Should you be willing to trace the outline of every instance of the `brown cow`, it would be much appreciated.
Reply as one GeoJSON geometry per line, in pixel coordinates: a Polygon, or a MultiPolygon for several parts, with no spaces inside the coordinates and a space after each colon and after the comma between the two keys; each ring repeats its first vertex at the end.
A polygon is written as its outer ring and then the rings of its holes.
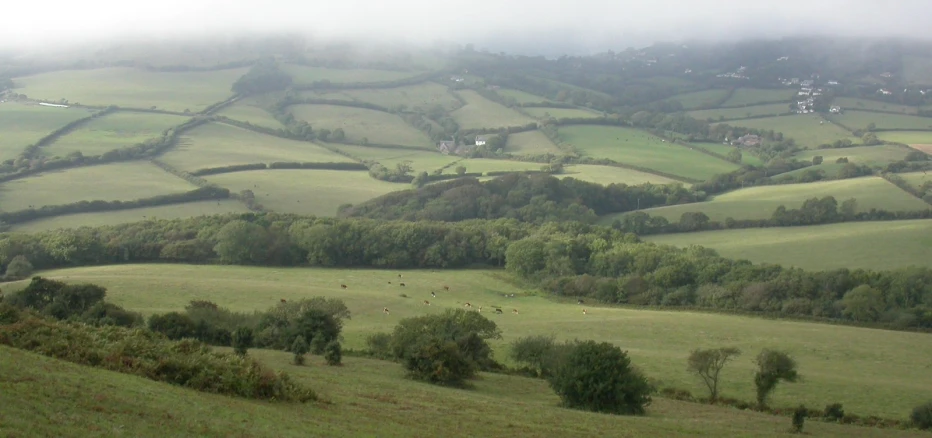
{"type": "Polygon", "coordinates": [[[282,298],[281,300],[280,298],[280,302],[282,303],[286,303],[286,300],[282,298]]]}
{"type": "Polygon", "coordinates": [[[426,305],[430,306],[431,304],[428,300],[424,300],[423,303],[425,305],[426,305]]]}
{"type": "Polygon", "coordinates": [[[385,314],[389,314],[389,309],[386,307],[383,308],[383,313],[385,314]]]}
{"type": "Polygon", "coordinates": [[[467,302],[463,305],[465,306],[463,307],[470,308],[472,307],[471,303],[467,302]]]}
{"type": "Polygon", "coordinates": [[[341,288],[343,289],[347,289],[347,285],[345,284],[341,284],[341,288]]]}
{"type": "Polygon", "coordinates": [[[404,287],[406,286],[405,283],[402,282],[398,284],[401,286],[404,287]]]}
{"type": "Polygon", "coordinates": [[[443,288],[445,291],[449,291],[449,286],[445,285],[444,284],[443,288]]]}
{"type": "Polygon", "coordinates": [[[587,310],[585,309],[583,309],[582,313],[585,315],[587,315],[587,310]]]}
{"type": "Polygon", "coordinates": [[[513,309],[513,314],[517,314],[519,313],[517,309],[513,309]]]}

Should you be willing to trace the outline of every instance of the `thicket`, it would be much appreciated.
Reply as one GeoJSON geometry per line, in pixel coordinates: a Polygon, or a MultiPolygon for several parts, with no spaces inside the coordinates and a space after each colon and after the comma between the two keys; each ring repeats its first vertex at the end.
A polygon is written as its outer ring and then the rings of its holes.
{"type": "Polygon", "coordinates": [[[238,79],[232,86],[232,91],[238,94],[245,95],[283,90],[289,87],[292,83],[292,78],[285,72],[281,70],[274,59],[263,59],[258,62],[243,76],[238,79]]]}
{"type": "Polygon", "coordinates": [[[137,327],[142,325],[143,319],[141,315],[104,301],[107,289],[93,284],[70,284],[37,276],[32,278],[30,282],[24,289],[2,297],[2,304],[22,310],[30,310],[42,315],[60,320],[65,320],[99,326],[137,327]]]}

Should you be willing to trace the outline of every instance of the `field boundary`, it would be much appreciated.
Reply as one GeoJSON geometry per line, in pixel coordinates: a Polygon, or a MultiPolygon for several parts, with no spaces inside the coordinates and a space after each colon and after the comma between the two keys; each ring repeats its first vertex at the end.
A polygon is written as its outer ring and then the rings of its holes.
{"type": "Polygon", "coordinates": [[[309,83],[293,84],[292,89],[299,91],[322,89],[331,89],[335,90],[344,89],[353,89],[376,88],[386,89],[419,84],[423,82],[429,81],[440,76],[444,71],[433,71],[425,73],[395,80],[388,81],[362,82],[333,83],[329,81],[316,81],[309,83]]]}

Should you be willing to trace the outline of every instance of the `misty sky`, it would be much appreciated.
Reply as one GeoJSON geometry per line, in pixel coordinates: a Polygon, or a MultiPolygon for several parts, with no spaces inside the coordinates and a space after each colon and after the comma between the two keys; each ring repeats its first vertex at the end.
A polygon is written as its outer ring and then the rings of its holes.
{"type": "Polygon", "coordinates": [[[928,17],[932,16],[932,2],[926,0],[602,0],[306,0],[159,0],[155,1],[97,0],[26,0],[5,5],[0,30],[0,45],[5,47],[46,45],[120,36],[177,36],[239,30],[259,31],[294,30],[325,36],[397,40],[410,43],[442,41],[476,44],[476,48],[546,52],[561,51],[589,52],[648,45],[656,41],[739,39],[809,34],[931,37],[928,17]]]}

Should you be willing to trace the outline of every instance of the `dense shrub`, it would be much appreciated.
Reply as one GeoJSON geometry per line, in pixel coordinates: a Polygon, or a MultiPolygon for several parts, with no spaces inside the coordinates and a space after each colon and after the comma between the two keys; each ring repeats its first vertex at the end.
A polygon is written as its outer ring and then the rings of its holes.
{"type": "Polygon", "coordinates": [[[308,344],[303,336],[298,336],[295,340],[291,347],[291,350],[294,356],[293,359],[293,363],[296,365],[303,365],[305,362],[305,355],[309,350],[308,344]]]}
{"type": "Polygon", "coordinates": [[[318,333],[317,335],[313,336],[312,340],[310,344],[310,352],[315,355],[322,355],[325,349],[328,344],[328,340],[326,338],[323,334],[318,333]]]}
{"type": "Polygon", "coordinates": [[[142,324],[142,316],[137,313],[127,311],[118,306],[103,302],[106,292],[105,288],[92,284],[70,284],[37,276],[22,290],[9,295],[5,300],[8,304],[21,309],[33,309],[44,315],[63,320],[70,319],[87,323],[93,325],[116,325],[130,327],[142,324]]]}
{"type": "Polygon", "coordinates": [[[756,389],[756,400],[759,408],[763,409],[770,394],[775,390],[777,385],[780,381],[793,382],[797,381],[799,377],[796,367],[796,362],[786,353],[779,351],[764,349],[757,357],[756,362],[759,369],[755,372],[754,381],[756,389]]]}
{"type": "Polygon", "coordinates": [[[560,344],[556,343],[553,335],[547,336],[537,335],[520,338],[512,342],[510,352],[510,357],[516,362],[525,365],[528,369],[533,370],[536,377],[546,377],[551,375],[555,369],[573,348],[573,344],[569,343],[564,343],[560,344]]]}
{"type": "Polygon", "coordinates": [[[367,353],[372,356],[381,359],[387,359],[392,358],[392,352],[391,347],[392,335],[389,333],[374,333],[366,336],[366,341],[367,353]]]}
{"type": "Polygon", "coordinates": [[[175,340],[186,338],[194,338],[197,331],[197,324],[189,317],[178,312],[169,312],[171,313],[153,315],[149,318],[148,327],[152,331],[165,335],[168,339],[175,340]]]}
{"type": "Polygon", "coordinates": [[[324,351],[324,357],[328,365],[334,366],[342,364],[342,348],[340,343],[336,341],[331,341],[325,346],[324,351]]]}
{"type": "Polygon", "coordinates": [[[15,280],[25,278],[32,274],[33,266],[26,257],[20,255],[13,258],[6,267],[6,271],[4,277],[8,280],[15,280]]]}
{"type": "Polygon", "coordinates": [[[650,395],[654,390],[643,375],[632,367],[627,353],[608,343],[598,343],[591,340],[574,345],[548,379],[551,386],[567,407],[607,413],[624,414],[643,414],[651,401],[650,395]]]}
{"type": "Polygon", "coordinates": [[[824,410],[824,418],[834,421],[841,421],[845,416],[845,412],[841,403],[834,403],[826,406],[824,410]]]}
{"type": "Polygon", "coordinates": [[[241,356],[245,356],[249,348],[253,346],[253,339],[254,337],[252,328],[247,327],[239,327],[233,332],[232,339],[232,346],[235,353],[241,356]]]}
{"type": "Polygon", "coordinates": [[[451,340],[446,340],[438,336],[423,336],[416,339],[415,343],[407,347],[403,360],[404,365],[410,377],[416,380],[420,380],[439,385],[461,386],[468,379],[474,376],[477,371],[476,363],[465,354],[457,343],[451,340]]]}
{"type": "Polygon", "coordinates": [[[932,401],[931,401],[914,408],[910,416],[911,422],[917,427],[921,429],[932,429],[932,401]]]}
{"type": "Polygon", "coordinates": [[[792,427],[794,432],[798,433],[802,433],[806,417],[809,415],[808,409],[803,405],[801,405],[795,409],[794,409],[792,417],[792,427]]]}

